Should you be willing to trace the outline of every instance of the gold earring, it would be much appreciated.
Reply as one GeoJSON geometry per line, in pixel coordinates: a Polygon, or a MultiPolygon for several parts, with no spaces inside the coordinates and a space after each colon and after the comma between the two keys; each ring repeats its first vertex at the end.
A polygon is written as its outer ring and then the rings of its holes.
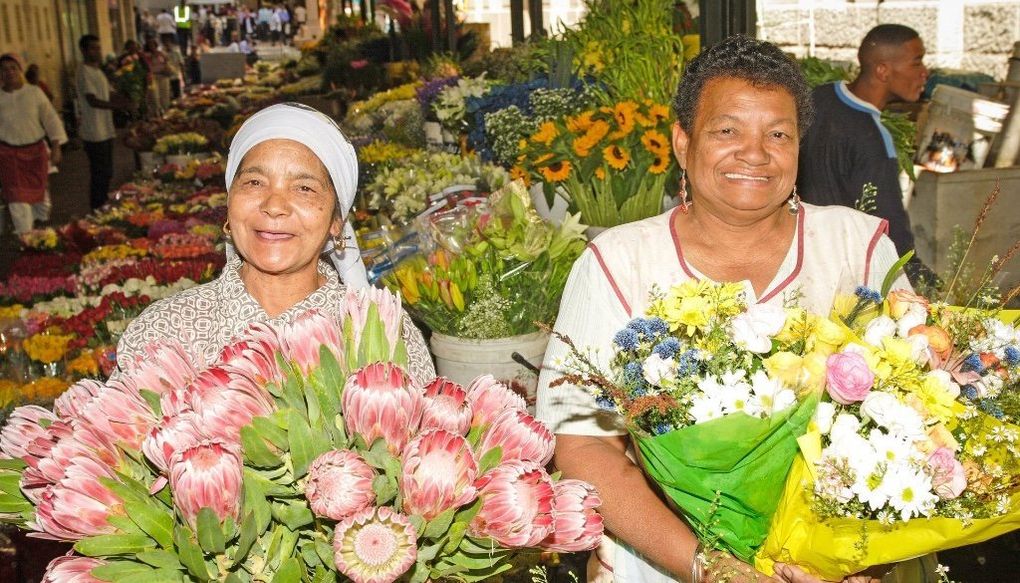
{"type": "Polygon", "coordinates": [[[678,195],[680,199],[680,209],[683,214],[688,214],[690,207],[693,203],[690,199],[689,194],[687,190],[686,171],[682,168],[681,171],[680,188],[678,195]]]}
{"type": "Polygon", "coordinates": [[[223,226],[223,230],[224,234],[228,237],[230,237],[231,233],[229,222],[229,220],[225,222],[223,226]]]}
{"type": "Polygon", "coordinates": [[[797,192],[796,185],[795,185],[792,192],[790,196],[787,200],[787,208],[788,212],[792,215],[796,215],[799,211],[801,206],[800,202],[800,198],[797,192]]]}
{"type": "Polygon", "coordinates": [[[336,236],[332,236],[332,240],[335,251],[339,252],[343,252],[346,248],[346,237],[340,235],[336,236]]]}

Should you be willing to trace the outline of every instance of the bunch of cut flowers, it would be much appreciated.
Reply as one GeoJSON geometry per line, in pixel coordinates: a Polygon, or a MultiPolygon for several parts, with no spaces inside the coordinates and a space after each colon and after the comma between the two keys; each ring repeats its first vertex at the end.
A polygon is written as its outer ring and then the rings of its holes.
{"type": "Polygon", "coordinates": [[[339,319],[311,311],[280,327],[256,323],[231,343],[208,369],[194,370],[183,346],[172,342],[147,346],[145,355],[108,382],[80,381],[56,400],[53,411],[30,405],[14,410],[0,434],[0,521],[12,522],[40,536],[74,543],[74,552],[51,563],[45,579],[254,582],[335,581],[343,577],[358,583],[450,579],[476,582],[507,570],[512,554],[530,548],[575,551],[594,547],[603,533],[598,496],[588,483],[555,479],[543,469],[553,454],[553,434],[524,411],[524,401],[490,377],[479,377],[467,388],[438,377],[421,386],[408,377],[399,300],[383,290],[349,292],[339,319]]]}
{"type": "Polygon", "coordinates": [[[435,332],[463,338],[501,338],[536,332],[536,322],[551,324],[555,318],[569,271],[584,247],[583,227],[575,214],[557,227],[539,218],[522,183],[513,182],[489,197],[488,203],[470,208],[460,208],[428,219],[430,226],[426,238],[432,250],[403,262],[383,280],[390,289],[399,290],[409,309],[435,332]]]}
{"type": "Polygon", "coordinates": [[[859,287],[855,296],[837,302],[832,321],[845,327],[845,340],[827,360],[825,399],[819,404],[811,432],[805,435],[772,529],[758,559],[760,567],[769,571],[772,561],[794,562],[825,578],[838,579],[871,566],[889,564],[936,551],[976,543],[1020,527],[1020,381],[1020,334],[998,309],[963,309],[933,302],[908,290],[877,291],[859,287]]]}
{"type": "Polygon", "coordinates": [[[747,303],[743,284],[688,280],[665,291],[653,289],[645,316],[636,318],[615,334],[608,372],[590,347],[577,347],[567,336],[560,337],[572,349],[559,368],[565,373],[552,387],[567,383],[590,389],[599,408],[620,414],[633,440],[641,467],[666,495],[668,501],[686,520],[705,545],[727,551],[748,563],[765,538],[797,449],[797,439],[806,431],[824,382],[825,356],[841,338],[838,328],[800,308],[747,303]]]}
{"type": "Polygon", "coordinates": [[[653,216],[661,211],[664,198],[674,193],[678,167],[672,154],[670,114],[667,105],[646,100],[642,102],[620,101],[612,106],[586,110],[580,114],[543,122],[529,138],[520,142],[517,163],[511,171],[512,177],[525,176],[532,180],[541,181],[547,201],[551,205],[555,196],[564,195],[572,211],[580,212],[583,222],[595,226],[608,227],[653,216]]]}
{"type": "Polygon", "coordinates": [[[209,147],[209,140],[203,135],[196,132],[184,132],[167,135],[158,139],[153,147],[153,153],[160,155],[184,155],[207,151],[209,147]]]}

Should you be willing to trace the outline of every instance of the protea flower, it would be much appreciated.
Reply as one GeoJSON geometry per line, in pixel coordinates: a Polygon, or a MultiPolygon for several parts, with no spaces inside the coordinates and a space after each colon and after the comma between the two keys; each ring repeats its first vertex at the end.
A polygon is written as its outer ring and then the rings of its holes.
{"type": "Polygon", "coordinates": [[[390,452],[398,456],[412,434],[418,431],[423,405],[423,395],[419,388],[411,386],[409,378],[401,368],[391,363],[374,363],[361,368],[349,377],[345,385],[342,402],[343,415],[349,431],[362,436],[366,444],[370,446],[374,440],[380,437],[384,439],[390,452]]]}
{"type": "Polygon", "coordinates": [[[282,380],[283,376],[275,355],[282,350],[276,329],[264,323],[254,323],[248,327],[240,339],[224,347],[218,359],[216,366],[242,370],[261,385],[282,380]]]}
{"type": "Polygon", "coordinates": [[[373,506],[376,496],[372,486],[376,473],[357,453],[349,450],[333,450],[320,455],[309,467],[305,493],[312,511],[317,515],[340,521],[369,507],[373,506]]]}
{"type": "Polygon", "coordinates": [[[143,442],[141,449],[145,456],[164,474],[168,473],[171,461],[176,453],[191,447],[210,437],[202,431],[201,421],[194,412],[186,412],[175,417],[164,417],[160,425],[153,429],[143,442]]]}
{"type": "Polygon", "coordinates": [[[152,409],[136,389],[118,379],[108,384],[85,408],[81,414],[81,421],[93,427],[98,434],[106,437],[114,442],[121,442],[131,449],[139,449],[143,440],[159,421],[152,409]]]}
{"type": "Polygon", "coordinates": [[[108,467],[89,457],[79,456],[71,460],[62,479],[45,490],[36,509],[35,522],[30,527],[58,540],[75,541],[88,536],[114,533],[117,529],[107,521],[111,514],[123,515],[122,500],[100,482],[100,478],[115,479],[115,475],[108,467]]]}
{"type": "Polygon", "coordinates": [[[417,554],[417,534],[407,517],[394,511],[388,507],[369,507],[339,523],[334,531],[334,560],[338,571],[357,583],[390,583],[406,572],[415,562],[417,554]]]}
{"type": "Polygon", "coordinates": [[[553,521],[553,532],[539,544],[542,548],[563,552],[576,552],[593,549],[599,544],[603,533],[603,517],[594,509],[601,505],[601,500],[594,488],[588,483],[578,480],[565,479],[554,484],[553,521]]]}
{"type": "Polygon", "coordinates": [[[400,331],[403,315],[399,298],[385,289],[373,288],[355,290],[348,288],[339,320],[345,322],[349,316],[352,327],[354,346],[359,346],[364,329],[366,325],[369,309],[372,305],[376,306],[381,321],[392,353],[392,349],[401,338],[400,331]]]}
{"type": "Polygon", "coordinates": [[[229,515],[236,519],[239,511],[242,480],[242,461],[238,449],[221,441],[205,440],[196,445],[176,453],[170,464],[169,477],[175,505],[193,528],[199,512],[204,507],[210,507],[221,522],[229,515]]]}
{"type": "Polygon", "coordinates": [[[554,452],[555,439],[552,433],[540,422],[525,412],[514,409],[508,409],[496,416],[483,435],[477,450],[482,455],[490,449],[497,446],[502,448],[502,462],[517,460],[536,463],[543,467],[551,460],[554,452]]]}
{"type": "Polygon", "coordinates": [[[50,411],[42,407],[34,405],[20,406],[13,410],[8,418],[5,426],[0,431],[0,458],[7,459],[22,459],[27,455],[26,446],[35,439],[46,437],[47,433],[46,429],[40,422],[48,424],[57,421],[57,417],[50,411]]]}
{"type": "Polygon", "coordinates": [[[466,435],[470,428],[472,416],[471,407],[467,400],[467,394],[462,386],[443,377],[438,377],[425,387],[423,413],[420,428],[421,432],[428,429],[444,429],[460,435],[466,435]]]}
{"type": "Polygon", "coordinates": [[[111,442],[96,435],[89,426],[81,425],[73,428],[65,422],[57,421],[50,425],[45,438],[38,438],[28,445],[29,455],[27,462],[31,465],[23,473],[21,479],[22,490],[29,499],[38,504],[46,487],[63,479],[73,460],[79,457],[91,458],[108,468],[117,468],[121,461],[121,453],[111,442]]]}
{"type": "Polygon", "coordinates": [[[280,339],[285,357],[296,364],[305,373],[319,365],[320,361],[320,350],[323,345],[342,363],[344,362],[344,351],[343,333],[339,323],[332,316],[314,310],[305,313],[283,327],[279,332],[280,339]]]}
{"type": "Polygon", "coordinates": [[[523,398],[509,389],[505,384],[501,383],[490,375],[484,375],[476,378],[469,387],[467,391],[467,397],[473,412],[471,427],[484,426],[488,424],[505,409],[511,408],[523,411],[527,410],[526,404],[523,398]]]}
{"type": "Polygon", "coordinates": [[[230,443],[239,443],[240,428],[249,424],[254,417],[271,415],[276,409],[275,402],[270,394],[250,377],[239,370],[230,370],[214,367],[202,372],[182,395],[187,408],[195,412],[202,431],[213,438],[218,438],[230,443]]]}
{"type": "Polygon", "coordinates": [[[465,438],[450,431],[438,429],[425,432],[412,439],[403,452],[400,485],[405,513],[422,515],[426,520],[431,520],[447,509],[462,506],[474,500],[476,496],[475,480],[479,469],[469,444],[465,438]]]}
{"type": "Polygon", "coordinates": [[[104,389],[104,385],[97,381],[89,379],[83,379],[70,387],[54,401],[54,411],[58,417],[64,420],[78,419],[87,405],[104,389]]]}
{"type": "Polygon", "coordinates": [[[483,504],[469,526],[469,533],[474,536],[490,537],[506,547],[534,547],[552,532],[553,526],[552,514],[554,494],[552,480],[540,465],[516,461],[503,464],[479,478],[476,483],[483,504]]]}
{"type": "Polygon", "coordinates": [[[177,341],[164,339],[145,346],[141,355],[127,365],[124,374],[119,378],[135,390],[145,389],[161,394],[173,389],[185,386],[191,382],[197,374],[187,350],[177,341]]]}
{"type": "Polygon", "coordinates": [[[41,583],[102,583],[102,581],[92,576],[91,572],[94,568],[107,564],[96,558],[67,555],[55,559],[50,562],[43,576],[41,583]]]}

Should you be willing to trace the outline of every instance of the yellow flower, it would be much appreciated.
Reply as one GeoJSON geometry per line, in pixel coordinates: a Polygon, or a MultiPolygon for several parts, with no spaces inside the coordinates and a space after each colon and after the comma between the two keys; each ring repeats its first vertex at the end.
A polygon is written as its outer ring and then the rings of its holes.
{"type": "Polygon", "coordinates": [[[68,372],[74,375],[85,377],[94,377],[99,375],[99,367],[95,357],[92,351],[86,350],[68,363],[68,372]]]}
{"type": "MultiPolygon", "coordinates": [[[[916,393],[922,404],[925,411],[936,418],[942,423],[951,423],[958,414],[962,412],[963,406],[956,401],[956,395],[950,392],[950,387],[948,379],[944,380],[939,377],[938,373],[928,373],[921,382],[916,393]]],[[[948,373],[941,371],[948,378],[948,373]]]]}
{"type": "Polygon", "coordinates": [[[617,145],[610,145],[603,149],[603,154],[605,159],[609,166],[617,170],[623,170],[628,164],[630,160],[630,155],[626,150],[617,145]]]}
{"type": "Polygon", "coordinates": [[[606,178],[606,173],[604,168],[600,167],[599,167],[595,169],[594,174],[597,179],[601,180],[605,180],[606,178]]]}
{"type": "Polygon", "coordinates": [[[559,132],[555,125],[552,121],[546,121],[541,124],[538,131],[533,135],[531,137],[531,141],[549,146],[554,139],[558,136],[559,132]]]}
{"type": "Polygon", "coordinates": [[[67,382],[59,378],[51,377],[44,377],[25,385],[20,390],[22,399],[26,401],[51,401],[62,394],[69,386],[67,382]]]}
{"type": "Polygon", "coordinates": [[[653,119],[657,123],[659,123],[668,120],[670,116],[669,108],[665,105],[661,104],[652,104],[649,109],[649,117],[653,119]]]}
{"type": "Polygon", "coordinates": [[[530,185],[530,177],[528,174],[521,166],[516,165],[511,168],[509,172],[511,179],[516,180],[522,180],[526,185],[530,185]]]}
{"type": "Polygon", "coordinates": [[[20,318],[25,308],[20,304],[15,304],[10,306],[0,306],[0,320],[16,318],[20,318]]]}
{"type": "Polygon", "coordinates": [[[790,352],[783,351],[777,353],[762,361],[763,365],[769,376],[779,380],[789,387],[800,387],[805,372],[803,366],[803,357],[790,352]]]}
{"type": "Polygon", "coordinates": [[[568,161],[559,161],[544,167],[540,168],[540,172],[547,182],[560,182],[565,180],[569,177],[571,170],[571,163],[568,161]]]}
{"type": "Polygon", "coordinates": [[[646,130],[641,137],[641,142],[648,152],[663,157],[669,156],[669,142],[665,135],[658,131],[654,130],[646,130]]]}
{"type": "Polygon", "coordinates": [[[664,155],[657,155],[649,168],[649,172],[656,175],[662,174],[669,168],[670,162],[669,158],[664,155]]]}
{"type": "Polygon", "coordinates": [[[523,138],[519,140],[518,144],[518,148],[521,152],[522,151],[526,150],[527,146],[527,140],[523,138]]]}
{"type": "Polygon", "coordinates": [[[46,364],[53,363],[63,358],[67,351],[67,345],[74,337],[70,335],[65,335],[40,333],[27,338],[22,344],[24,351],[31,359],[46,364]]]}
{"type": "Polygon", "coordinates": [[[593,122],[592,117],[594,113],[593,109],[582,113],[576,116],[568,116],[566,119],[566,128],[572,133],[581,134],[587,131],[591,126],[593,122]]]}
{"type": "Polygon", "coordinates": [[[708,323],[708,317],[710,304],[706,298],[696,296],[685,298],[680,301],[678,306],[673,310],[669,310],[667,320],[670,324],[671,330],[676,330],[684,326],[688,335],[692,335],[700,328],[705,327],[708,323]]]}
{"type": "Polygon", "coordinates": [[[591,146],[585,136],[581,136],[572,140],[572,150],[578,157],[583,158],[587,157],[590,153],[591,146]]]}
{"type": "Polygon", "coordinates": [[[605,67],[603,59],[603,54],[599,41],[589,41],[586,45],[581,59],[582,67],[586,69],[590,69],[597,73],[602,71],[605,67]]]}
{"type": "Polygon", "coordinates": [[[635,128],[635,114],[638,108],[637,104],[630,101],[626,101],[616,104],[612,110],[614,119],[618,129],[610,135],[610,139],[617,139],[627,135],[635,128]]]}
{"type": "Polygon", "coordinates": [[[821,352],[827,355],[834,353],[847,340],[847,335],[845,327],[827,318],[816,318],[814,322],[812,333],[808,343],[810,348],[821,352]]]}

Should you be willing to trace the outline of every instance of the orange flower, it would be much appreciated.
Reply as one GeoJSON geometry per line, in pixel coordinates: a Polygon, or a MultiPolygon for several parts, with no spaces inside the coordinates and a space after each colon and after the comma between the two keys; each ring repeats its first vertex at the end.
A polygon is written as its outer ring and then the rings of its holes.
{"type": "Polygon", "coordinates": [[[547,153],[540,156],[534,160],[534,165],[539,165],[549,160],[553,157],[553,153],[547,153]]]}
{"type": "Polygon", "coordinates": [[[597,179],[601,180],[605,180],[606,178],[606,173],[604,169],[605,168],[599,167],[595,169],[594,174],[597,179]]]}
{"type": "Polygon", "coordinates": [[[655,130],[646,130],[641,137],[641,142],[647,150],[651,153],[661,157],[668,155],[669,151],[669,143],[665,135],[655,130]]]}
{"type": "Polygon", "coordinates": [[[540,168],[540,172],[547,182],[560,182],[565,180],[569,177],[572,167],[570,161],[561,161],[559,162],[555,162],[547,166],[540,168]]]}
{"type": "Polygon", "coordinates": [[[617,145],[610,145],[603,149],[603,154],[606,161],[611,167],[617,170],[622,170],[626,167],[630,160],[630,154],[624,149],[617,145]]]}
{"type": "Polygon", "coordinates": [[[650,167],[648,171],[655,175],[661,174],[666,171],[669,167],[669,159],[667,155],[657,155],[654,161],[650,167]]]}
{"type": "Polygon", "coordinates": [[[516,180],[522,180],[526,185],[530,186],[530,178],[528,174],[521,166],[516,165],[511,168],[509,172],[511,179],[516,180]]]}
{"type": "Polygon", "coordinates": [[[578,157],[583,158],[587,157],[590,153],[591,145],[584,135],[573,140],[572,141],[572,147],[573,151],[578,157]]]}
{"type": "Polygon", "coordinates": [[[626,101],[617,104],[613,109],[613,116],[618,129],[610,135],[610,139],[617,139],[627,135],[634,129],[635,123],[635,117],[638,107],[636,103],[630,101],[626,101]]]}
{"type": "Polygon", "coordinates": [[[593,109],[582,113],[576,116],[568,116],[566,119],[566,126],[569,131],[576,134],[580,134],[585,132],[592,126],[592,117],[594,113],[593,109]]]}
{"type": "Polygon", "coordinates": [[[595,120],[583,136],[591,141],[592,147],[605,137],[609,131],[610,127],[608,123],[602,120],[595,120]]]}
{"type": "Polygon", "coordinates": [[[552,121],[546,121],[541,124],[538,131],[533,135],[531,137],[531,141],[548,146],[559,134],[558,130],[552,121]]]}
{"type": "Polygon", "coordinates": [[[649,107],[649,116],[657,123],[668,120],[670,116],[669,108],[665,105],[661,104],[654,104],[649,107]]]}

